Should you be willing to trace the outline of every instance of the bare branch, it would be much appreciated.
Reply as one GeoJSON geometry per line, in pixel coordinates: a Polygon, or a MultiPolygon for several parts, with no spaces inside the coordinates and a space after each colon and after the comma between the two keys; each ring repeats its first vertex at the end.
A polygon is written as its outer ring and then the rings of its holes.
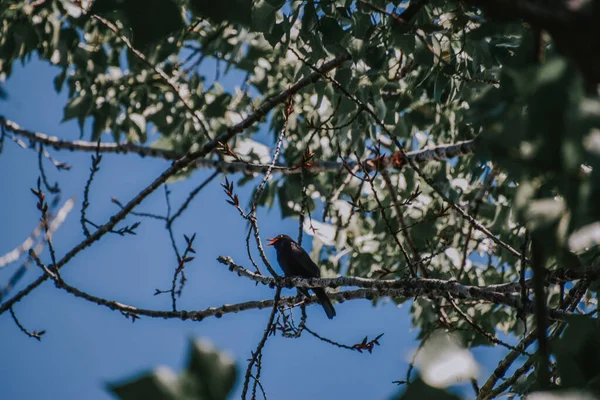
{"type": "MultiPolygon", "coordinates": [[[[215,317],[219,318],[226,314],[255,309],[271,308],[275,304],[274,300],[260,300],[219,306],[197,311],[167,311],[143,309],[102,298],[89,294],[68,284],[45,267],[34,252],[30,250],[30,254],[49,279],[53,280],[56,286],[75,296],[119,312],[129,318],[137,318],[144,316],[156,318],[200,321],[209,317],[215,317]]],[[[372,299],[385,297],[400,298],[408,298],[421,296],[428,297],[439,296],[441,292],[448,292],[457,298],[466,298],[506,305],[516,309],[519,305],[519,297],[490,292],[472,286],[468,292],[462,288],[455,291],[456,282],[424,282],[418,284],[419,279],[407,280],[415,282],[414,288],[407,284],[403,288],[393,289],[381,289],[377,288],[361,289],[328,294],[331,300],[341,302],[359,299],[372,299]]],[[[561,310],[548,310],[551,318],[557,320],[564,320],[574,314],[561,310]]],[[[278,304],[285,306],[297,306],[297,296],[282,297],[278,304]]],[[[284,278],[297,284],[299,287],[312,285],[312,280],[305,280],[301,278],[284,278]]],[[[317,297],[313,295],[304,299],[304,304],[319,304],[317,297]]],[[[533,307],[529,306],[524,310],[528,313],[534,313],[533,307]]],[[[260,278],[273,280],[273,278],[263,276],[260,278]]]]}
{"type": "MultiPolygon", "coordinates": [[[[90,174],[84,188],[84,195],[81,212],[81,220],[80,220],[83,232],[86,237],[90,237],[90,233],[86,225],[88,222],[86,215],[86,211],[90,204],[89,199],[89,191],[93,180],[95,175],[99,170],[99,165],[102,160],[102,156],[97,149],[96,155],[92,155],[92,166],[90,169],[90,174]]],[[[98,141],[97,148],[99,149],[100,145],[100,141],[98,141]]]]}
{"type": "MultiPolygon", "coordinates": [[[[291,87],[265,101],[255,112],[239,123],[229,128],[223,133],[210,142],[206,143],[198,150],[188,154],[176,161],[150,184],[140,192],[105,224],[101,226],[92,234],[69,251],[55,266],[58,270],[68,262],[80,252],[97,241],[110,231],[147,197],[156,190],[170,178],[185,168],[190,166],[197,160],[205,156],[215,149],[220,143],[224,143],[243,131],[250,126],[259,121],[272,109],[283,102],[289,97],[320,78],[321,74],[334,69],[349,59],[347,55],[338,57],[323,64],[318,71],[301,79],[291,87]]],[[[47,275],[43,275],[0,306],[0,315],[48,279],[47,275]]]]}

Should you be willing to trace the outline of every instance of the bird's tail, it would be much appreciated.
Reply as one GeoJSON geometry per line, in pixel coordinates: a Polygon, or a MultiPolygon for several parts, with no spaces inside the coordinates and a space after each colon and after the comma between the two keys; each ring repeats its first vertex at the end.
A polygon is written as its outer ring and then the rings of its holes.
{"type": "Polygon", "coordinates": [[[324,289],[322,288],[313,288],[313,290],[329,319],[332,319],[336,314],[336,312],[333,306],[324,289]]]}

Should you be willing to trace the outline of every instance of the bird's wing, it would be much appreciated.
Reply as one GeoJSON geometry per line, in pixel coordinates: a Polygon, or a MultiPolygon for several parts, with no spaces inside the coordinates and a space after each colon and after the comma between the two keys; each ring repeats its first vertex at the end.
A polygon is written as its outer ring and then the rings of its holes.
{"type": "Polygon", "coordinates": [[[295,243],[292,243],[292,250],[295,257],[298,263],[305,271],[310,277],[320,277],[320,271],[319,267],[315,264],[305,250],[299,246],[295,243]]]}

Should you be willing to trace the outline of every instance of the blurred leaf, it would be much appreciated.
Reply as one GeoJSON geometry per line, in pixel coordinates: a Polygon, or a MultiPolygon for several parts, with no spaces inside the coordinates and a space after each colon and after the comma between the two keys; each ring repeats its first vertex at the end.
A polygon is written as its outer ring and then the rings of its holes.
{"type": "Polygon", "coordinates": [[[135,45],[144,48],[163,39],[170,34],[183,29],[184,25],[181,9],[174,0],[98,0],[93,2],[90,12],[96,14],[110,18],[116,15],[123,15],[126,19],[131,31],[132,40],[135,45]]]}
{"type": "Polygon", "coordinates": [[[284,5],[284,1],[276,0],[259,0],[252,3],[252,14],[251,15],[252,23],[251,25],[252,29],[258,32],[269,33],[274,24],[277,11],[284,5]]]}
{"type": "Polygon", "coordinates": [[[81,95],[73,99],[65,106],[64,111],[63,122],[75,118],[85,118],[89,113],[93,104],[91,96],[81,95]]]}
{"type": "Polygon", "coordinates": [[[557,362],[557,366],[561,379],[562,386],[566,388],[575,387],[588,389],[593,392],[598,393],[600,390],[600,328],[599,321],[585,316],[573,316],[568,318],[568,323],[564,333],[558,340],[553,343],[553,352],[556,357],[557,362]]]}
{"type": "Polygon", "coordinates": [[[116,395],[120,400],[136,400],[140,399],[157,400],[176,400],[181,399],[178,381],[176,375],[169,369],[165,367],[156,370],[147,375],[142,376],[121,384],[109,384],[108,389],[116,395]]]}
{"type": "Polygon", "coordinates": [[[159,400],[225,400],[231,392],[237,377],[237,369],[232,359],[224,353],[217,351],[207,340],[190,340],[187,369],[178,377],[169,369],[165,367],[158,368],[151,373],[124,383],[114,384],[109,384],[108,389],[123,400],[136,400],[140,399],[159,400]]]}
{"type": "Polygon", "coordinates": [[[250,26],[252,23],[252,2],[247,0],[223,0],[216,2],[212,0],[190,0],[190,6],[193,13],[202,18],[209,18],[216,23],[227,21],[241,24],[245,26],[250,26]]]}
{"type": "Polygon", "coordinates": [[[434,388],[428,385],[418,378],[408,386],[406,390],[399,395],[394,399],[403,400],[458,400],[461,398],[442,389],[434,388]]]}
{"type": "Polygon", "coordinates": [[[232,358],[224,353],[216,351],[210,343],[204,340],[192,340],[190,343],[190,353],[187,368],[180,378],[185,392],[189,398],[193,398],[211,400],[225,400],[231,392],[236,381],[237,375],[237,368],[232,358]]]}

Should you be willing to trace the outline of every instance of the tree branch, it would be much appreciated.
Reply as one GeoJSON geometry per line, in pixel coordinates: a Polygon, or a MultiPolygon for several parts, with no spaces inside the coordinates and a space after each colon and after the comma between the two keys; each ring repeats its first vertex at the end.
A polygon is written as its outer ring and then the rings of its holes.
{"type": "MultiPolygon", "coordinates": [[[[5,127],[9,131],[16,135],[23,137],[35,143],[40,143],[58,150],[63,150],[99,153],[126,154],[136,154],[142,157],[150,157],[172,161],[180,159],[186,153],[163,149],[157,149],[132,143],[101,143],[78,140],[72,141],[65,140],[39,132],[30,131],[23,128],[15,122],[4,118],[0,116],[0,125],[5,127]]],[[[434,161],[443,161],[455,157],[464,156],[473,153],[475,145],[474,140],[468,140],[450,144],[445,144],[406,153],[416,163],[422,164],[434,161]]],[[[272,164],[259,164],[240,161],[227,162],[222,160],[204,159],[197,159],[193,167],[200,168],[213,169],[219,172],[253,174],[265,174],[272,164]]],[[[272,168],[272,172],[287,175],[301,174],[303,169],[308,173],[313,174],[325,172],[337,172],[343,167],[343,163],[332,161],[324,161],[320,162],[311,160],[311,165],[295,165],[291,166],[280,163],[275,163],[272,168]]],[[[395,159],[393,155],[382,158],[378,163],[381,168],[395,168],[395,159]]],[[[369,171],[373,170],[373,164],[366,162],[364,167],[369,171]]],[[[359,164],[355,161],[348,161],[347,164],[354,168],[359,164]]]]}
{"type": "MultiPolygon", "coordinates": [[[[31,256],[40,268],[45,272],[44,276],[54,281],[56,286],[75,296],[91,302],[120,312],[127,317],[136,318],[143,316],[155,318],[189,320],[200,321],[209,317],[215,317],[219,318],[226,314],[235,313],[252,309],[272,308],[275,303],[273,299],[252,301],[234,304],[226,304],[219,307],[212,307],[197,311],[167,311],[144,309],[91,295],[68,284],[45,267],[34,252],[30,251],[31,256]]],[[[330,299],[341,303],[349,300],[366,299],[371,300],[384,297],[401,298],[446,296],[449,292],[453,297],[460,299],[465,298],[486,301],[511,307],[516,309],[519,305],[519,296],[503,294],[481,290],[466,291],[462,289],[456,290],[456,282],[416,282],[414,286],[406,285],[402,288],[390,289],[369,288],[328,294],[330,299]]],[[[552,319],[563,320],[574,314],[561,310],[550,309],[548,314],[552,319]]],[[[297,296],[288,296],[280,299],[278,304],[284,306],[297,306],[297,296]]],[[[313,295],[304,299],[304,304],[319,304],[317,297],[313,295]]],[[[301,281],[305,281],[306,288],[311,280],[299,278],[284,278],[297,283],[300,287],[301,281]]],[[[535,309],[531,306],[525,307],[525,312],[532,314],[535,309]]],[[[274,278],[264,277],[261,278],[272,280],[274,278]]],[[[408,281],[424,281],[412,279],[408,281]]]]}
{"type": "MultiPolygon", "coordinates": [[[[425,290],[449,292],[458,294],[467,298],[471,295],[478,296],[478,293],[513,294],[519,294],[521,290],[521,282],[482,286],[463,285],[453,280],[448,280],[424,278],[403,278],[395,280],[372,279],[359,277],[313,278],[286,277],[279,280],[255,273],[235,263],[231,257],[220,256],[216,260],[228,267],[230,271],[264,285],[307,288],[324,287],[334,288],[352,286],[385,290],[392,289],[421,287],[425,290]]],[[[544,285],[552,284],[580,279],[594,279],[600,276],[600,265],[570,269],[558,269],[547,274],[544,285]]],[[[533,286],[533,281],[529,279],[524,282],[527,287],[533,286]]]]}
{"type": "MultiPolygon", "coordinates": [[[[277,287],[275,295],[273,301],[273,305],[270,316],[262,337],[258,344],[255,353],[254,351],[252,357],[250,360],[246,371],[243,389],[242,394],[242,399],[246,399],[247,392],[252,369],[258,358],[262,356],[262,350],[268,338],[272,331],[273,327],[274,319],[277,312],[277,308],[280,297],[281,292],[281,288],[277,287]]],[[[260,365],[258,362],[257,367],[257,377],[260,373],[260,365]]],[[[258,381],[258,377],[254,379],[258,381]]]]}
{"type": "MultiPolygon", "coordinates": [[[[510,352],[507,355],[498,365],[492,374],[481,388],[479,396],[477,398],[482,400],[492,398],[493,389],[497,381],[502,378],[510,367],[522,352],[537,339],[538,333],[536,328],[527,335],[516,347],[517,349],[510,352]]],[[[571,311],[574,309],[589,286],[589,282],[585,279],[578,282],[569,293],[564,303],[564,307],[571,311]]],[[[531,303],[528,303],[528,308],[532,309],[531,303]]]]}
{"type": "MultiPolygon", "coordinates": [[[[268,99],[253,113],[241,122],[229,128],[213,140],[205,144],[198,150],[188,154],[177,160],[156,179],[140,192],[105,224],[101,226],[92,234],[69,251],[54,267],[59,269],[63,266],[80,252],[98,240],[117,225],[121,221],[138,205],[147,197],[178,172],[191,165],[197,160],[205,156],[215,149],[220,143],[224,143],[262,119],[268,112],[291,96],[310,84],[316,81],[325,73],[339,66],[350,58],[346,54],[335,58],[325,63],[315,72],[301,79],[291,87],[268,99]]],[[[48,279],[47,275],[43,275],[0,306],[0,315],[48,279]]]]}

